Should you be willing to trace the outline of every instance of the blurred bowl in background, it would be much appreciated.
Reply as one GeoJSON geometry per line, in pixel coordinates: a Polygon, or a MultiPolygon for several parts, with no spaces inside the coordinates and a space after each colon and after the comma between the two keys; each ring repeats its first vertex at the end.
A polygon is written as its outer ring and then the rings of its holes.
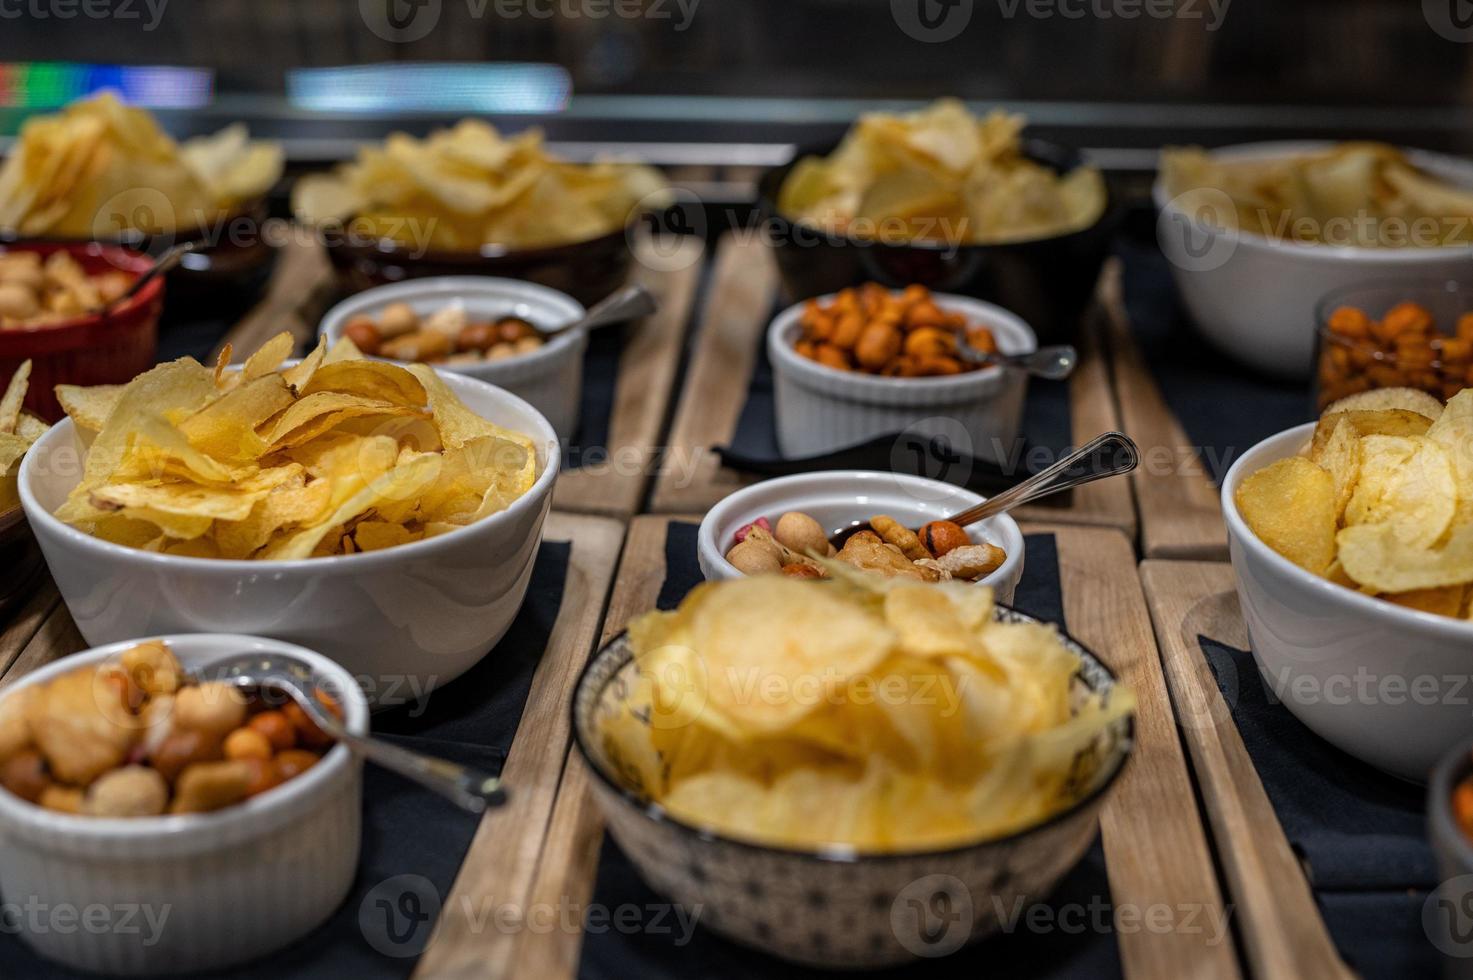
{"type": "MultiPolygon", "coordinates": [[[[798,160],[809,155],[827,156],[836,148],[832,145],[800,151],[790,163],[767,172],[758,183],[758,208],[773,248],[786,295],[794,302],[872,281],[897,289],[916,282],[934,291],[956,293],[987,300],[1014,312],[1033,327],[1040,343],[1065,342],[1075,337],[1079,321],[1090,302],[1112,237],[1125,213],[1107,184],[1104,213],[1092,226],[1068,234],[1038,239],[987,244],[955,244],[920,241],[897,243],[861,240],[827,232],[782,216],[777,207],[778,193],[798,160]]],[[[1024,152],[1029,158],[1064,174],[1084,162],[1080,152],[1045,140],[1024,139],[1024,152]]]]}
{"type": "MultiPolygon", "coordinates": [[[[51,423],[63,414],[53,391],[56,384],[92,385],[122,383],[153,366],[157,348],[157,327],[164,303],[165,283],[162,277],[145,286],[136,296],[105,312],[83,314],[59,322],[0,329],[0,389],[24,360],[32,360],[32,373],[24,406],[51,423]]],[[[133,249],[97,243],[63,243],[39,241],[0,244],[0,252],[36,252],[44,257],[61,250],[70,254],[89,275],[120,270],[138,276],[154,264],[149,255],[133,249]]]]}

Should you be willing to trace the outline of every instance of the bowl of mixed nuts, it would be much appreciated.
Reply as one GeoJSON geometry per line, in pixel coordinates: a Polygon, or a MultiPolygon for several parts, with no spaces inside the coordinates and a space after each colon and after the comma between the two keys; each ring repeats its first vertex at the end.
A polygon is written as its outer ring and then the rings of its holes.
{"type": "Polygon", "coordinates": [[[951,580],[974,582],[993,588],[998,602],[1010,603],[1024,564],[1024,538],[1016,523],[1004,513],[963,528],[945,519],[986,499],[951,484],[912,475],[852,470],[804,474],[764,481],[727,496],[707,513],[698,531],[698,557],[704,576],[714,581],[752,574],[781,574],[797,578],[828,578],[836,561],[873,573],[931,582],[951,580]],[[868,522],[868,526],[850,535],[838,547],[830,537],[857,522],[868,522]]]}
{"type": "Polygon", "coordinates": [[[80,970],[139,976],[224,968],[278,949],[316,928],[344,901],[357,872],[362,801],[361,762],[322,733],[291,700],[278,692],[247,692],[195,679],[213,662],[255,651],[288,656],[306,663],[351,732],[368,732],[368,704],[351,674],[321,655],[288,643],[243,635],[191,634],[115,643],[70,656],[24,677],[0,695],[0,873],[8,900],[55,908],[123,910],[123,903],[154,917],[154,929],[33,930],[22,923],[19,936],[42,955],[80,970]]]}
{"type": "Polygon", "coordinates": [[[564,443],[572,437],[578,421],[587,331],[574,329],[546,339],[542,335],[581,317],[586,309],[570,296],[533,283],[479,276],[451,276],[420,279],[369,289],[338,304],[325,315],[318,332],[332,345],[345,336],[369,356],[404,362],[430,363],[439,369],[464,374],[495,385],[522,397],[546,416],[564,443]]]}

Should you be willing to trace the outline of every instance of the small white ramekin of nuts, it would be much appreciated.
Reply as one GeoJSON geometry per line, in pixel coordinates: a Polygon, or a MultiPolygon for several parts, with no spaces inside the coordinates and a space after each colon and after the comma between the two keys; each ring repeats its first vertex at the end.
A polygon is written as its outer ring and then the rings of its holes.
{"type": "Polygon", "coordinates": [[[959,580],[992,586],[999,602],[1010,602],[1023,569],[1024,541],[1015,521],[1003,514],[964,529],[944,519],[983,500],[979,495],[938,481],[892,473],[861,471],[835,471],[786,477],[755,484],[725,498],[708,512],[698,532],[698,558],[707,579],[726,579],[748,574],[778,574],[806,578],[823,578],[830,574],[815,555],[841,561],[871,572],[926,581],[959,580]],[[857,521],[869,521],[870,528],[848,536],[841,551],[830,545],[830,534],[857,521]]]}
{"type": "Polygon", "coordinates": [[[585,330],[568,331],[543,342],[540,331],[552,330],[583,316],[584,307],[566,294],[532,283],[490,277],[456,276],[417,279],[366,290],[334,306],[325,316],[318,331],[332,344],[345,336],[370,355],[398,361],[435,363],[436,368],[468,375],[496,385],[524,398],[547,417],[562,440],[570,439],[576,427],[580,404],[583,355],[588,341],[585,330]]]}
{"type": "Polygon", "coordinates": [[[257,650],[290,656],[307,663],[352,732],[368,732],[368,703],[351,675],[327,658],[291,644],[236,634],[194,634],[112,644],[66,658],[24,677],[0,695],[0,870],[8,900],[121,914],[126,902],[160,916],[158,929],[31,930],[22,920],[20,937],[42,955],[76,969],[118,975],[142,975],[225,968],[294,942],[326,920],[345,898],[357,873],[362,801],[361,764],[344,746],[335,745],[279,696],[252,696],[192,679],[213,661],[257,650]]]}

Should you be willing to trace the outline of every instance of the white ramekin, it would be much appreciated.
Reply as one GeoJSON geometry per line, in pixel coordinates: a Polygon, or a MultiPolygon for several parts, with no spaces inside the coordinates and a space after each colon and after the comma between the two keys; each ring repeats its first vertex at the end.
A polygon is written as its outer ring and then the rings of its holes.
{"type": "MultiPolygon", "coordinates": [[[[1154,203],[1161,212],[1158,237],[1187,310],[1202,333],[1218,347],[1256,370],[1286,378],[1306,378],[1311,374],[1316,333],[1316,306],[1332,290],[1380,278],[1410,276],[1426,278],[1466,279],[1473,274],[1473,250],[1464,245],[1437,247],[1362,247],[1275,240],[1253,232],[1220,230],[1181,209],[1159,177],[1153,189],[1154,203]]],[[[1274,141],[1225,147],[1211,152],[1214,158],[1224,160],[1260,160],[1294,156],[1330,148],[1333,143],[1306,141],[1274,141]]],[[[1463,186],[1473,186],[1473,163],[1425,151],[1407,150],[1410,161],[1432,173],[1463,186]]]]}
{"type": "Polygon", "coordinates": [[[474,413],[529,436],[538,449],[537,481],[505,510],[437,537],[373,552],[290,561],[220,560],[159,554],[103,541],[62,523],[52,515],[81,477],[82,442],[71,420],[64,418],[30,448],[19,470],[19,492],[26,515],[59,590],[83,637],[92,645],[163,633],[226,632],[269,636],[318,650],[353,672],[376,707],[407,703],[468,670],[500,640],[520,608],[532,571],[559,466],[559,443],[550,423],[527,402],[484,381],[442,372],[444,379],[474,413]]]}
{"type": "MultiPolygon", "coordinates": [[[[774,375],[777,442],[784,457],[799,458],[831,452],[883,436],[904,433],[955,438],[958,426],[968,434],[976,457],[1001,461],[1020,432],[1027,377],[1023,373],[995,367],[953,376],[922,378],[891,378],[829,368],[800,355],[793,349],[802,329],[799,322],[805,302],[782,311],[767,328],[767,351],[774,375]]],[[[965,314],[970,324],[990,327],[1002,353],[1015,354],[1036,350],[1038,341],[1030,327],[1017,316],[993,304],[966,297],[936,293],[932,298],[943,311],[965,314]]],[[[830,302],[834,296],[819,297],[819,302],[830,302]]]]}
{"type": "MultiPolygon", "coordinates": [[[[361,761],[339,744],[306,773],[255,798],[214,813],[133,819],[84,817],[48,811],[0,790],[0,890],[23,940],[43,956],[77,969],[116,975],[153,975],[223,968],[261,956],[297,940],[324,922],[344,900],[357,873],[362,801],[361,761]]],[[[283,653],[307,662],[326,687],[339,696],[350,731],[362,734],[368,731],[368,706],[352,677],[324,656],[294,645],[244,635],[196,634],[164,637],[186,669],[195,670],[221,658],[249,651],[283,653]]],[[[129,640],[72,655],[23,677],[0,698],[86,665],[113,658],[136,642],[129,640]]]]}
{"type": "MultiPolygon", "coordinates": [[[[835,529],[852,520],[885,514],[914,529],[981,503],[985,498],[960,487],[918,476],[872,471],[847,470],[795,475],[760,482],[727,496],[708,511],[698,530],[698,561],[707,580],[735,579],[743,574],[724,557],[738,529],[762,516],[775,526],[782,513],[796,510],[810,515],[826,528],[835,529]]],[[[975,541],[981,538],[1004,549],[1008,556],[1000,567],[978,582],[993,588],[997,602],[1011,603],[1024,566],[1025,543],[1021,530],[1011,517],[1003,513],[967,528],[975,541]]]]}
{"type": "Polygon", "coordinates": [[[1336,584],[1304,570],[1272,550],[1253,533],[1237,510],[1234,493],[1248,475],[1274,462],[1296,454],[1312,436],[1313,422],[1268,437],[1243,455],[1229,471],[1222,487],[1221,503],[1228,530],[1230,554],[1242,610],[1261,678],[1232,678],[1236,686],[1262,682],[1305,725],[1346,752],[1394,775],[1421,782],[1448,747],[1473,736],[1473,623],[1406,608],[1336,584]]]}
{"type": "MultiPolygon", "coordinates": [[[[459,301],[472,321],[514,316],[525,320],[542,329],[554,329],[581,317],[586,309],[570,296],[544,286],[517,280],[475,276],[446,276],[411,280],[366,290],[334,306],[323,318],[318,332],[331,344],[338,340],[347,321],[360,314],[375,317],[389,304],[405,302],[422,318],[459,301]]],[[[577,330],[557,336],[536,351],[506,359],[469,364],[438,364],[439,369],[464,375],[499,386],[525,399],[547,417],[561,440],[568,441],[576,429],[581,401],[583,358],[587,343],[587,331],[577,330]]]]}

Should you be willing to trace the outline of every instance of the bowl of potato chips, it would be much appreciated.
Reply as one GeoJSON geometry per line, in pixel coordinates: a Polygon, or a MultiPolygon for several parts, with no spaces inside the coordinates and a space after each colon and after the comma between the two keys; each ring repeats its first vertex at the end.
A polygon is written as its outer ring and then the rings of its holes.
{"type": "Polygon", "coordinates": [[[1421,390],[1391,388],[1366,392],[1330,405],[1318,420],[1261,441],[1234,464],[1223,483],[1222,502],[1240,601],[1260,673],[1275,695],[1309,728],[1347,752],[1402,778],[1423,781],[1439,756],[1455,743],[1473,736],[1470,600],[1473,596],[1473,391],[1463,391],[1445,405],[1421,390]]]}
{"type": "Polygon", "coordinates": [[[528,280],[568,294],[588,306],[622,286],[631,265],[628,229],[644,211],[669,205],[666,181],[653,167],[621,162],[573,163],[556,158],[545,148],[541,131],[533,128],[507,138],[485,122],[469,119],[420,139],[396,132],[381,145],[364,147],[356,158],[330,173],[305,176],[294,185],[292,207],[299,220],[319,229],[344,290],[354,292],[377,285],[426,276],[485,275],[528,280]]]}
{"type": "Polygon", "coordinates": [[[220,301],[222,288],[246,290],[261,285],[274,253],[261,228],[267,214],[262,201],[284,172],[284,154],[279,144],[251,140],[244,124],[231,125],[211,135],[176,142],[146,109],[124,104],[114,93],[105,92],[73,102],[56,114],[32,116],[24,124],[0,172],[0,241],[42,240],[117,244],[156,252],[182,241],[196,242],[196,249],[170,277],[177,299],[220,301]]]}
{"type": "Polygon", "coordinates": [[[1024,317],[1046,343],[1071,337],[1094,289],[1113,232],[1122,214],[1099,171],[1085,164],[1077,150],[1022,136],[1025,118],[997,111],[979,119],[956,99],[942,99],[921,110],[904,114],[871,113],[861,116],[838,145],[813,148],[759,180],[759,204],[787,294],[796,301],[872,281],[897,289],[913,283],[991,301],[1024,317]]]}
{"type": "Polygon", "coordinates": [[[1373,143],[1286,141],[1239,145],[1215,149],[1171,148],[1163,151],[1153,198],[1160,213],[1158,237],[1187,311],[1207,340],[1252,368],[1280,377],[1307,378],[1312,370],[1317,325],[1316,306],[1327,293],[1382,278],[1467,279],[1473,272],[1473,165],[1457,158],[1373,143]]]}
{"type": "Polygon", "coordinates": [[[996,929],[999,908],[1042,900],[1094,840],[1097,810],[1130,754],[1133,697],[1094,656],[1055,628],[993,603],[990,590],[965,583],[903,581],[862,573],[836,562],[828,582],[763,575],[702,584],[672,611],[646,613],[592,658],[574,691],[573,733],[613,839],[652,887],[684,906],[702,908],[701,925],[790,961],[831,968],[879,967],[949,952],[996,929]],[[939,929],[925,914],[944,899],[956,916],[939,929]]]}
{"type": "Polygon", "coordinates": [[[252,632],[318,649],[354,673],[377,704],[418,696],[465,671],[497,643],[522,603],[558,468],[558,438],[542,415],[518,397],[474,379],[362,358],[350,343],[318,347],[301,362],[288,362],[292,339],[283,333],[252,354],[239,369],[227,369],[228,350],[213,369],[186,358],[158,366],[123,386],[58,389],[68,417],[30,447],[18,476],[21,502],[59,589],[83,636],[92,644],[170,632],[252,632]]]}

